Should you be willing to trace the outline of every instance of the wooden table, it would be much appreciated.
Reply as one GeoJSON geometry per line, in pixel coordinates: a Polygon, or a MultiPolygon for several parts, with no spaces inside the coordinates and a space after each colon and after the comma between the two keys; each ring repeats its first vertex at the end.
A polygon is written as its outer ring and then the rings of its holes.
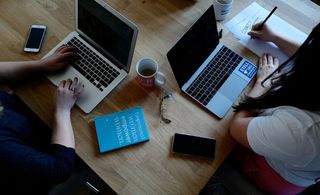
{"type": "MultiPolygon", "coordinates": [[[[138,25],[139,33],[130,73],[127,79],[106,98],[89,114],[85,114],[77,107],[73,110],[72,117],[76,141],[76,152],[99,176],[119,194],[197,194],[226,157],[234,144],[227,131],[228,124],[232,116],[231,110],[226,117],[220,120],[181,93],[167,60],[166,54],[176,41],[211,4],[213,0],[108,0],[107,2],[117,10],[138,25]],[[99,154],[95,130],[91,121],[95,117],[133,107],[143,106],[149,130],[151,141],[105,154],[99,154]],[[172,137],[175,132],[186,133],[202,136],[217,138],[216,159],[212,161],[174,155],[170,152],[172,137]],[[136,80],[135,65],[138,60],[146,55],[157,60],[160,66],[160,70],[167,75],[168,81],[164,88],[145,89],[139,86],[136,80]],[[172,123],[166,124],[160,121],[159,116],[160,97],[163,91],[171,91],[175,97],[169,102],[168,111],[172,123]]],[[[74,29],[74,1],[66,0],[11,0],[9,1],[0,1],[0,30],[1,34],[0,43],[1,60],[34,60],[39,59],[43,56],[66,35],[74,29]],[[29,26],[34,23],[43,23],[48,25],[48,30],[41,53],[37,54],[26,54],[22,50],[29,26]]],[[[50,127],[53,123],[53,96],[56,88],[42,75],[12,87],[18,96],[50,127]]],[[[302,0],[270,0],[266,1],[256,0],[259,4],[270,10],[276,5],[278,6],[276,14],[301,30],[307,33],[320,21],[320,10],[318,6],[310,1],[302,0]]],[[[221,41],[241,54],[256,62],[257,57],[241,45],[226,29],[221,41]]],[[[233,17],[252,2],[252,0],[235,0],[230,14],[225,21],[218,23],[218,28],[222,28],[224,23],[233,17]]]]}

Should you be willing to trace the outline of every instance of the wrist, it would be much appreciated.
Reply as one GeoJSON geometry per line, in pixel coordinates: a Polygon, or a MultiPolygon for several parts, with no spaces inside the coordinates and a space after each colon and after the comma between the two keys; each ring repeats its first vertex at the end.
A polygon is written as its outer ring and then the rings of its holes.
{"type": "Polygon", "coordinates": [[[71,114],[71,110],[67,109],[62,109],[56,108],[55,111],[55,116],[57,119],[62,118],[62,119],[66,118],[70,118],[71,114]]]}
{"type": "Polygon", "coordinates": [[[36,68],[40,71],[45,71],[44,66],[45,62],[46,64],[45,59],[41,59],[36,61],[35,60],[35,64],[34,62],[36,68]]]}
{"type": "Polygon", "coordinates": [[[268,91],[269,87],[267,87],[263,85],[262,86],[262,81],[256,81],[256,82],[249,92],[248,92],[247,96],[254,98],[258,97],[262,95],[268,91]]]}
{"type": "Polygon", "coordinates": [[[66,110],[56,110],[55,113],[55,124],[53,128],[52,134],[51,143],[59,144],[67,147],[74,148],[75,148],[75,144],[73,130],[71,122],[71,118],[70,111],[66,110]]]}
{"type": "Polygon", "coordinates": [[[271,42],[272,42],[277,45],[279,45],[279,43],[281,40],[282,39],[280,35],[278,34],[274,34],[272,37],[271,42]]]}

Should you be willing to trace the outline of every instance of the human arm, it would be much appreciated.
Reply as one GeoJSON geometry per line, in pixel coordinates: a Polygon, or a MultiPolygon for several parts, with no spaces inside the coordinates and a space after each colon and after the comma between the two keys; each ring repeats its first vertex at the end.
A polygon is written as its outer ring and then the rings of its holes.
{"type": "Polygon", "coordinates": [[[68,64],[68,60],[75,54],[75,48],[70,46],[63,45],[56,50],[52,55],[47,57],[40,60],[28,61],[20,61],[4,62],[0,62],[0,83],[13,82],[19,80],[40,72],[53,72],[58,70],[64,67],[68,64]]]}
{"type": "Polygon", "coordinates": [[[68,147],[75,148],[74,136],[71,121],[71,109],[74,105],[77,99],[80,95],[84,88],[84,85],[79,86],[78,79],[76,77],[72,82],[71,78],[66,81],[61,81],[57,89],[56,94],[55,111],[54,115],[55,117],[55,124],[53,128],[51,142],[54,144],[59,144],[68,147]]]}
{"type": "Polygon", "coordinates": [[[55,183],[61,182],[67,179],[71,174],[74,166],[75,154],[75,150],[72,148],[68,148],[60,145],[54,144],[50,145],[50,149],[45,152],[42,152],[32,147],[27,143],[19,139],[20,138],[15,136],[13,137],[7,137],[4,142],[3,139],[4,137],[0,138],[2,140],[0,150],[2,168],[7,172],[2,174],[6,175],[9,174],[14,175],[20,178],[32,179],[36,181],[55,183]]]}
{"type": "Polygon", "coordinates": [[[47,129],[42,129],[43,126],[33,125],[34,121],[27,120],[24,113],[21,115],[17,112],[10,111],[11,107],[8,106],[8,113],[1,118],[4,122],[0,123],[0,128],[4,127],[3,131],[0,131],[0,149],[1,163],[8,172],[18,176],[20,175],[25,178],[53,183],[57,182],[61,182],[68,178],[73,170],[75,154],[73,132],[70,119],[65,113],[69,113],[76,99],[83,89],[83,86],[77,86],[77,79],[72,80],[61,81],[56,93],[55,116],[60,116],[62,117],[57,119],[52,131],[50,131],[52,139],[51,144],[47,142],[38,145],[40,139],[47,139],[38,131],[44,131],[47,129]],[[74,87],[79,87],[75,90],[73,90],[74,87]]]}
{"type": "Polygon", "coordinates": [[[284,36],[279,32],[277,32],[269,26],[266,24],[264,24],[261,30],[256,30],[261,23],[261,22],[258,23],[252,26],[252,30],[247,34],[251,36],[251,37],[259,39],[265,41],[272,42],[275,44],[284,52],[289,56],[292,56],[298,49],[301,45],[302,43],[284,36]]]}
{"type": "Polygon", "coordinates": [[[244,146],[249,149],[251,149],[251,148],[248,141],[247,133],[247,129],[250,122],[253,118],[253,111],[241,110],[243,111],[238,111],[233,117],[230,123],[229,130],[229,132],[233,139],[243,146],[244,146]]]}
{"type": "MultiPolygon", "coordinates": [[[[259,60],[259,66],[255,82],[253,86],[250,90],[247,95],[248,97],[255,98],[260,96],[267,92],[267,91],[271,86],[271,80],[270,78],[263,83],[263,82],[270,74],[274,72],[279,65],[278,59],[274,57],[269,54],[263,54],[259,60]]],[[[250,146],[248,142],[247,133],[248,126],[250,122],[254,117],[256,111],[250,110],[243,110],[236,112],[230,124],[229,130],[231,135],[234,139],[245,147],[250,148],[250,146]]]]}

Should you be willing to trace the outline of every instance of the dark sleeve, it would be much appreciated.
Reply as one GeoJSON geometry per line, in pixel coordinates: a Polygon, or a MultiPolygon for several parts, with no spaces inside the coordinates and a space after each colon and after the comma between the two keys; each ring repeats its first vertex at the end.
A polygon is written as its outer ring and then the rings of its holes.
{"type": "Polygon", "coordinates": [[[51,182],[56,183],[61,182],[67,179],[71,174],[74,166],[75,156],[75,150],[72,148],[68,148],[64,146],[56,144],[52,144],[48,153],[39,152],[31,147],[20,142],[15,140],[6,140],[5,142],[0,144],[0,155],[3,161],[8,168],[18,174],[20,173],[27,177],[51,182]]]}
{"type": "Polygon", "coordinates": [[[63,181],[71,175],[74,166],[75,156],[75,150],[58,144],[48,144],[51,136],[51,132],[44,132],[47,128],[35,116],[16,96],[0,91],[0,101],[4,108],[0,116],[0,174],[12,176],[14,178],[15,176],[19,177],[20,175],[27,179],[31,179],[35,181],[40,181],[52,183],[55,183],[63,181]]]}

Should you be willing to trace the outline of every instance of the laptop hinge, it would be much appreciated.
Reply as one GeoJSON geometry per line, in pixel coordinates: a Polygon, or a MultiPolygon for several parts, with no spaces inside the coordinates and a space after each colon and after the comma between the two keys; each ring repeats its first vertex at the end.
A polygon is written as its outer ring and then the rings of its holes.
{"type": "Polygon", "coordinates": [[[99,47],[97,47],[95,43],[93,43],[89,42],[91,40],[89,40],[84,36],[78,32],[79,36],[80,37],[88,42],[92,44],[89,45],[91,46],[95,49],[100,53],[105,56],[106,56],[106,58],[110,61],[111,61],[112,64],[116,65],[119,69],[123,69],[123,67],[118,63],[120,62],[116,62],[118,61],[114,59],[111,55],[107,53],[99,47]]]}

